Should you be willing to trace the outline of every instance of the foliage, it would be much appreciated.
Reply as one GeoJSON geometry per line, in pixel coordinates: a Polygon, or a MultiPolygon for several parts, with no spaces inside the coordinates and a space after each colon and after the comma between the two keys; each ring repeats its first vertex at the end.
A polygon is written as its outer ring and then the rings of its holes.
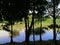
{"type": "MultiPolygon", "coordinates": [[[[34,32],[35,36],[37,34],[42,34],[45,33],[42,27],[42,31],[41,28],[36,28],[35,30],[34,28],[34,32]],[[41,29],[41,33],[40,32],[41,29]]],[[[31,34],[33,34],[33,30],[31,30],[31,34]]]]}

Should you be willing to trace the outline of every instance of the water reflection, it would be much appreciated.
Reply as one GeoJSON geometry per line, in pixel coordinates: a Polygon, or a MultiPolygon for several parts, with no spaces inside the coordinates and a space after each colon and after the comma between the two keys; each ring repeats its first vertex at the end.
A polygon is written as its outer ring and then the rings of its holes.
{"type": "MultiPolygon", "coordinates": [[[[42,34],[42,40],[48,40],[53,39],[53,31],[51,29],[50,31],[44,30],[45,32],[46,33],[42,34]]],[[[36,41],[40,39],[40,35],[35,35],[35,39],[36,41]]],[[[33,35],[30,36],[30,41],[33,41],[33,35]]]]}
{"type": "Polygon", "coordinates": [[[10,42],[10,39],[9,32],[2,30],[0,30],[0,44],[6,43],[10,42]]]}
{"type": "Polygon", "coordinates": [[[20,31],[18,36],[13,37],[13,41],[16,42],[21,42],[25,41],[25,31],[23,30],[21,31],[20,31]]]}
{"type": "MultiPolygon", "coordinates": [[[[2,30],[0,30],[0,44],[6,43],[10,42],[10,39],[9,32],[2,30]]],[[[16,42],[21,42],[25,41],[25,31],[23,30],[19,32],[19,35],[13,37],[13,41],[16,42]]],[[[46,33],[42,34],[42,40],[48,40],[53,39],[53,30],[49,30],[48,32],[48,30],[44,30],[45,32],[46,33]]],[[[40,38],[40,35],[35,35],[35,39],[37,42],[40,38]]],[[[29,40],[32,41],[33,41],[33,35],[31,33],[29,40]]],[[[57,34],[57,40],[59,40],[60,38],[60,34],[57,34]]]]}
{"type": "Polygon", "coordinates": [[[42,39],[44,40],[48,40],[53,39],[53,30],[48,31],[44,30],[45,32],[46,33],[42,35],[42,39]]]}

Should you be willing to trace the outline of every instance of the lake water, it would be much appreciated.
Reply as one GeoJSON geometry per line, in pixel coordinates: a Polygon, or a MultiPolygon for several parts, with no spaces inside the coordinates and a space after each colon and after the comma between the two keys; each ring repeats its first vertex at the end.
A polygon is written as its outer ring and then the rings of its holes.
{"type": "MultiPolygon", "coordinates": [[[[0,44],[2,44],[10,42],[10,39],[9,32],[8,32],[4,30],[0,30],[0,44]]],[[[19,32],[19,35],[13,37],[13,41],[16,42],[21,42],[25,41],[25,31],[23,30],[19,32]]],[[[48,41],[47,40],[53,39],[53,30],[47,31],[48,30],[44,30],[45,32],[46,33],[42,34],[42,40],[48,41]]],[[[35,35],[35,39],[36,41],[40,40],[40,35],[35,35]]],[[[32,41],[33,41],[33,35],[31,33],[29,40],[32,41]]],[[[57,40],[59,40],[60,38],[60,34],[57,34],[57,40]]]]}

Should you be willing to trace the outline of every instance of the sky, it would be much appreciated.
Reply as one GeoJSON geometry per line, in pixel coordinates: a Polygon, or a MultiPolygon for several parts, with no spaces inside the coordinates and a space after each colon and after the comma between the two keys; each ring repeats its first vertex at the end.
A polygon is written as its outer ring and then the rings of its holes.
{"type": "Polygon", "coordinates": [[[58,8],[60,8],[60,2],[58,5],[58,8]]]}
{"type": "Polygon", "coordinates": [[[49,2],[51,2],[51,0],[46,0],[49,2]]]}
{"type": "MultiPolygon", "coordinates": [[[[60,3],[59,3],[57,8],[60,8],[60,3]]],[[[49,2],[51,2],[51,0],[46,0],[49,2]]]]}

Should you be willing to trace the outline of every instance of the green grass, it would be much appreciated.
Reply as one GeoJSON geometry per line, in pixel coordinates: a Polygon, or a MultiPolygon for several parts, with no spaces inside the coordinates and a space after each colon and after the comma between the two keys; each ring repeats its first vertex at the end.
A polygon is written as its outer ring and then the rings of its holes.
{"type": "MultiPolygon", "coordinates": [[[[53,20],[49,18],[44,21],[42,21],[42,27],[49,27],[47,26],[53,23],[53,20]]],[[[38,20],[35,24],[35,28],[40,27],[41,22],[38,22],[38,20]]]]}
{"type": "MultiPolygon", "coordinates": [[[[25,24],[23,20],[22,23],[19,22],[13,25],[13,30],[21,30],[25,28],[25,24]]],[[[53,19],[50,18],[45,18],[45,20],[44,21],[42,21],[42,27],[48,27],[48,25],[52,24],[53,23],[53,19]]],[[[39,22],[37,19],[34,19],[34,21],[35,23],[34,23],[34,26],[36,28],[40,27],[41,22],[39,22]]],[[[29,16],[29,26],[31,24],[31,21],[32,21],[32,16],[29,16]]],[[[60,19],[56,19],[56,24],[60,25],[60,19]]],[[[2,29],[3,26],[0,26],[0,29],[2,29]]],[[[24,19],[23,19],[24,20],[24,19]]]]}
{"type": "Polygon", "coordinates": [[[60,19],[56,19],[56,24],[60,25],[60,19]]]}

